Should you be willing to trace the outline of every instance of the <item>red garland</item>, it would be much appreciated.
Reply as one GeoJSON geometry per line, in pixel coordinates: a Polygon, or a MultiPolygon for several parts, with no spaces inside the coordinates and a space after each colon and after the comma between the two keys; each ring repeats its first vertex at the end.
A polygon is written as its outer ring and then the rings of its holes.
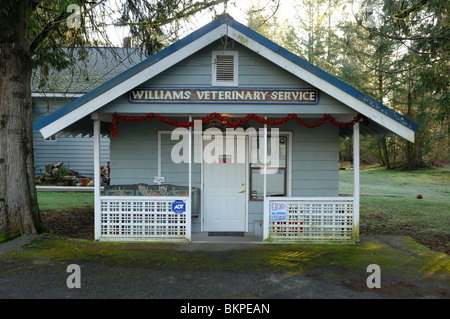
{"type": "MultiPolygon", "coordinates": [[[[362,119],[365,126],[368,125],[368,119],[360,114],[356,115],[352,121],[348,122],[342,122],[338,121],[332,116],[328,114],[324,114],[322,118],[314,122],[310,123],[305,122],[295,114],[289,114],[285,117],[280,119],[271,120],[260,117],[253,113],[248,114],[247,116],[235,122],[224,117],[217,113],[212,113],[202,118],[202,124],[215,119],[219,120],[231,128],[239,127],[247,123],[252,119],[262,124],[273,125],[281,125],[286,123],[291,120],[295,120],[300,125],[306,128],[313,128],[321,126],[327,121],[336,126],[342,128],[349,128],[353,126],[362,119]]],[[[151,113],[144,116],[132,117],[121,115],[115,112],[112,118],[112,136],[116,137],[118,133],[118,121],[131,122],[141,122],[149,120],[155,117],[159,120],[167,124],[178,127],[188,128],[194,125],[194,121],[174,121],[166,118],[158,114],[155,115],[151,113]]]]}

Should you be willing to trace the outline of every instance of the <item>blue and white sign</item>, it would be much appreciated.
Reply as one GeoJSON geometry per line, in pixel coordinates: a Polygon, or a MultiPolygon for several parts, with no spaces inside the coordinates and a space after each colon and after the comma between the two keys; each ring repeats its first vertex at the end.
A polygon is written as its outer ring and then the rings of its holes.
{"type": "Polygon", "coordinates": [[[186,203],[181,200],[177,200],[173,202],[172,207],[172,211],[175,213],[180,214],[185,212],[186,208],[186,203]]]}
{"type": "Polygon", "coordinates": [[[273,222],[286,222],[287,220],[287,204],[284,202],[271,202],[270,207],[270,221],[273,222]]]}
{"type": "Polygon", "coordinates": [[[154,178],[154,183],[158,183],[161,184],[159,183],[164,183],[165,179],[164,177],[156,176],[154,178]]]}

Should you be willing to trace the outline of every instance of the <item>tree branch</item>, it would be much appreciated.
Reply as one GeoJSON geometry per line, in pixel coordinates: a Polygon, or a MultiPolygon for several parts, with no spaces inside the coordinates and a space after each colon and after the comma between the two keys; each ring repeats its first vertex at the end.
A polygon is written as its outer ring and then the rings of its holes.
{"type": "Polygon", "coordinates": [[[420,0],[412,5],[411,7],[404,9],[403,8],[404,1],[402,4],[402,6],[393,16],[395,22],[399,20],[402,20],[409,17],[409,16],[412,12],[416,12],[421,10],[423,6],[425,6],[428,2],[430,0],[420,0]]]}
{"type": "MultiPolygon", "coordinates": [[[[47,23],[41,31],[33,40],[30,46],[30,53],[34,53],[35,51],[44,40],[48,38],[51,33],[56,30],[60,31],[59,24],[67,21],[64,17],[68,14],[65,6],[61,11],[57,17],[47,23]]],[[[93,4],[90,8],[86,9],[80,13],[82,17],[101,4],[107,0],[101,0],[97,2],[89,2],[82,0],[79,5],[82,6],[86,3],[93,4]]],[[[35,6],[37,7],[40,3],[35,6]]]]}
{"type": "Polygon", "coordinates": [[[47,23],[41,31],[34,39],[30,45],[30,52],[32,55],[35,51],[44,40],[49,36],[52,31],[56,30],[58,25],[57,21],[61,21],[65,14],[65,10],[62,10],[55,20],[52,21],[47,23]]]}

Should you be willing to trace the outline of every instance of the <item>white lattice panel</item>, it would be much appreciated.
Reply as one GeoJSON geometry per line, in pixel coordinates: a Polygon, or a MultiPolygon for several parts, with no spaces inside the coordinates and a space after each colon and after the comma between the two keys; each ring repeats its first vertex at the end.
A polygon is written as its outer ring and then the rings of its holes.
{"type": "Polygon", "coordinates": [[[186,239],[187,221],[186,213],[174,213],[172,210],[172,203],[176,200],[182,200],[186,203],[189,198],[181,197],[154,197],[150,198],[146,197],[127,197],[101,197],[101,212],[100,216],[101,226],[101,238],[106,239],[118,239],[122,238],[139,239],[186,239]]]}
{"type": "Polygon", "coordinates": [[[270,199],[268,202],[286,202],[286,215],[283,214],[283,221],[273,221],[269,217],[269,238],[275,241],[351,241],[353,237],[354,226],[353,221],[353,210],[354,202],[352,198],[332,199],[305,199],[293,198],[289,199],[283,198],[282,200],[278,199],[270,199]]]}

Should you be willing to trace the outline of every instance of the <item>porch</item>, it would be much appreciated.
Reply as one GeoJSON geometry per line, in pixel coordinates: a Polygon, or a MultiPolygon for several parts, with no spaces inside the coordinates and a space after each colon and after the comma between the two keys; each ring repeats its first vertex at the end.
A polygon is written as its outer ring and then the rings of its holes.
{"type": "MultiPolygon", "coordinates": [[[[196,221],[202,228],[194,227],[196,231],[192,231],[193,219],[198,218],[198,203],[201,202],[203,219],[206,210],[216,210],[217,199],[205,209],[207,184],[202,179],[200,188],[193,187],[192,169],[194,152],[192,143],[196,138],[194,133],[202,134],[202,130],[195,132],[196,127],[186,130],[188,160],[185,165],[188,181],[182,193],[172,194],[155,193],[149,189],[158,185],[148,186],[134,185],[135,192],[119,192],[121,196],[108,196],[100,191],[100,185],[95,184],[95,239],[106,241],[186,241],[219,239],[201,234],[204,230],[204,219],[196,221]],[[174,204],[182,202],[183,210],[175,211],[174,204]]],[[[352,197],[305,197],[291,196],[291,191],[287,190],[284,196],[270,194],[268,176],[270,168],[267,161],[269,146],[268,125],[264,124],[260,142],[263,148],[263,165],[259,169],[261,176],[259,193],[261,206],[258,221],[262,227],[262,235],[254,237],[263,242],[296,242],[300,241],[323,242],[357,242],[359,238],[359,121],[353,124],[354,153],[354,193],[352,197]]],[[[94,155],[96,171],[96,180],[100,180],[99,176],[100,157],[99,142],[101,122],[99,117],[94,115],[94,155]]],[[[250,199],[251,187],[241,185],[248,184],[249,176],[247,182],[235,181],[237,189],[233,189],[233,194],[240,193],[248,204],[250,199]]],[[[248,207],[240,219],[248,226],[248,207]]],[[[214,230],[218,231],[231,229],[222,229],[223,219],[216,223],[214,230]]],[[[250,229],[246,226],[239,231],[248,234],[250,229]]],[[[228,161],[223,164],[217,164],[216,169],[229,165],[228,161]]],[[[248,175],[244,168],[238,175],[248,175]]],[[[158,153],[162,143],[158,140],[158,153]]],[[[247,160],[243,165],[248,167],[249,164],[247,160]]],[[[188,121],[194,123],[190,115],[188,121]]],[[[235,195],[226,200],[232,201],[235,195]]],[[[230,175],[228,170],[224,176],[230,175]]],[[[286,155],[289,159],[293,155],[286,155]]]]}
{"type": "MultiPolygon", "coordinates": [[[[326,242],[353,243],[359,241],[359,122],[353,126],[354,149],[354,192],[351,197],[317,197],[271,196],[267,194],[268,185],[267,174],[263,174],[263,192],[260,218],[261,228],[261,234],[246,229],[241,233],[245,236],[210,236],[208,231],[201,229],[192,230],[193,222],[198,216],[192,207],[198,204],[198,198],[193,196],[192,173],[191,162],[188,163],[188,185],[183,193],[176,196],[162,196],[156,193],[149,197],[149,192],[141,192],[143,196],[129,196],[129,192],[125,192],[119,196],[108,196],[100,190],[100,185],[95,185],[95,239],[103,241],[180,241],[203,242],[326,242]],[[179,211],[173,210],[175,201],[183,203],[184,210],[179,211]]],[[[100,121],[94,119],[95,137],[99,137],[100,121]]],[[[100,164],[99,150],[96,146],[95,151],[96,167],[100,164]]],[[[267,125],[265,129],[264,145],[267,144],[267,125]]],[[[200,198],[204,196],[202,187],[200,193],[200,198]]],[[[193,149],[188,149],[191,157],[193,149]]],[[[187,137],[192,140],[192,134],[187,137]]],[[[267,166],[260,169],[267,170],[267,166]]],[[[250,194],[247,188],[246,193],[250,194]]]]}
{"type": "MultiPolygon", "coordinates": [[[[220,239],[204,235],[204,219],[198,219],[198,206],[200,201],[203,218],[206,211],[216,210],[217,198],[207,210],[205,203],[207,186],[202,179],[200,188],[194,187],[192,169],[194,152],[192,143],[196,138],[194,134],[197,127],[186,129],[188,160],[184,167],[188,172],[186,186],[177,186],[184,189],[176,194],[156,193],[150,190],[158,185],[146,185],[144,192],[141,184],[134,185],[135,192],[119,191],[120,195],[113,193],[101,193],[100,185],[95,184],[95,239],[105,241],[208,241],[220,239]],[[182,202],[183,210],[175,212],[174,207],[175,202],[182,202]],[[193,229],[193,220],[196,224],[193,229]]],[[[353,124],[354,153],[354,192],[352,197],[338,197],[334,196],[310,197],[292,196],[289,188],[283,196],[269,194],[270,186],[268,176],[270,168],[267,164],[269,145],[267,124],[264,125],[260,143],[263,147],[263,166],[259,167],[261,178],[258,194],[260,199],[259,218],[251,222],[260,222],[262,230],[260,235],[251,238],[263,242],[296,242],[300,241],[317,242],[358,242],[359,234],[359,122],[353,124]]],[[[94,113],[94,155],[97,181],[100,173],[97,168],[101,163],[99,147],[101,120],[94,113]]],[[[248,184],[249,176],[246,182],[236,181],[237,187],[232,193],[247,196],[247,207],[250,199],[251,187],[242,185],[248,184]]],[[[249,222],[248,207],[241,219],[247,226],[249,222]]],[[[239,231],[249,235],[253,231],[246,226],[239,231]]],[[[229,231],[220,227],[222,222],[217,223],[216,231],[229,231]]],[[[244,168],[240,175],[248,175],[244,168]]],[[[244,238],[233,238],[233,241],[239,241],[244,238]]],[[[247,161],[242,165],[249,167],[247,161]]],[[[159,150],[162,143],[158,140],[159,150]]],[[[217,169],[225,164],[218,164],[217,169]]],[[[193,118],[189,116],[189,123],[193,118]]],[[[318,191],[317,196],[322,195],[318,191]]]]}

